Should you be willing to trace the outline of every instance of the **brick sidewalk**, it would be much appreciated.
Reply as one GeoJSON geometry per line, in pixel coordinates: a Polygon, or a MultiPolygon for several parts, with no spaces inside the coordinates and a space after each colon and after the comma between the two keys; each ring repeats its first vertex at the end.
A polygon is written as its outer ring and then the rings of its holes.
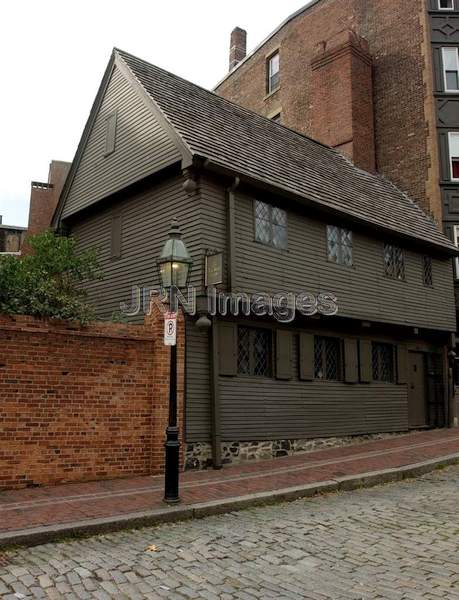
{"type": "MultiPolygon", "coordinates": [[[[414,433],[386,440],[376,441],[344,448],[327,449],[275,460],[252,463],[226,468],[220,471],[185,472],[181,478],[181,508],[211,501],[226,501],[252,494],[276,492],[280,490],[335,480],[341,478],[400,468],[446,457],[459,453],[459,430],[450,429],[414,433]]],[[[152,510],[167,512],[172,510],[162,502],[163,490],[163,477],[138,477],[137,478],[64,485],[52,487],[0,492],[0,535],[45,527],[69,525],[84,521],[125,516],[152,510]]]]}

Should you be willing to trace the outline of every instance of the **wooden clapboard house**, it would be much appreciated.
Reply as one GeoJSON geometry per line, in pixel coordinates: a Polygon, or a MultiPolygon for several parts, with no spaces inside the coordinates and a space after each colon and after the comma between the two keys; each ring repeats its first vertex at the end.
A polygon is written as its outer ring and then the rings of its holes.
{"type": "Polygon", "coordinates": [[[449,382],[448,352],[454,343],[455,319],[452,260],[457,250],[418,206],[382,177],[358,169],[336,151],[122,51],[114,49],[54,216],[55,225],[75,235],[81,248],[97,247],[105,278],[87,285],[100,317],[110,317],[131,294],[132,285],[159,287],[156,263],[173,218],[177,218],[194,262],[191,280],[203,301],[200,312],[205,313],[206,256],[222,253],[222,281],[216,289],[229,293],[334,293],[338,300],[338,315],[297,315],[290,324],[264,317],[213,317],[210,331],[196,328],[197,315],[186,317],[186,407],[185,430],[189,467],[212,461],[216,466],[239,454],[247,441],[255,455],[258,449],[279,454],[304,447],[304,440],[395,431],[450,424],[455,417],[449,382]]]}

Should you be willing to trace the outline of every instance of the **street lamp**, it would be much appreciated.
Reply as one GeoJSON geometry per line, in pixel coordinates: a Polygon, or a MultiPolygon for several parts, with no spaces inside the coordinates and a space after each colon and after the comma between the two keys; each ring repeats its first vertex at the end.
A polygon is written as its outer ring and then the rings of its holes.
{"type": "MultiPolygon", "coordinates": [[[[163,248],[158,264],[162,287],[168,292],[170,310],[176,317],[177,305],[177,290],[186,287],[192,267],[192,260],[184,243],[181,238],[181,233],[178,223],[174,218],[172,223],[168,238],[163,248]]],[[[166,430],[165,457],[165,492],[164,501],[168,503],[176,503],[180,501],[179,494],[179,452],[180,448],[179,435],[179,429],[177,425],[177,353],[176,338],[171,344],[170,361],[169,407],[168,426],[166,430]]]]}

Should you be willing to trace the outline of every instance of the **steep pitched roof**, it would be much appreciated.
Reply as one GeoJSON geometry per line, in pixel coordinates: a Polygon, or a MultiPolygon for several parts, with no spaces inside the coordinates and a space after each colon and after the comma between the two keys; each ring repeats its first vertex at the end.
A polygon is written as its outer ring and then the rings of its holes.
{"type": "Polygon", "coordinates": [[[187,150],[193,155],[207,159],[213,164],[304,198],[318,205],[386,230],[454,252],[455,247],[438,228],[433,220],[412,201],[387,180],[359,169],[337,151],[231,102],[213,93],[125,52],[115,49],[115,53],[127,66],[139,84],[160,110],[169,124],[175,129],[187,150]]]}

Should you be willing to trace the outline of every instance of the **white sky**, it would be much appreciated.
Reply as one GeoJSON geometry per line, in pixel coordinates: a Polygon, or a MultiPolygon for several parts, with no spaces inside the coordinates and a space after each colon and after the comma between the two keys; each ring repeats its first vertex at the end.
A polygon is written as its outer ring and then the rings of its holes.
{"type": "Polygon", "coordinates": [[[265,38],[287,16],[308,2],[304,0],[283,0],[279,3],[272,0],[132,0],[81,0],[72,3],[61,0],[17,0],[0,4],[0,55],[2,59],[2,84],[0,90],[0,214],[6,224],[27,225],[31,180],[47,181],[50,159],[71,161],[112,50],[116,46],[211,89],[227,72],[230,32],[236,25],[248,29],[248,47],[249,51],[265,38]]]}

